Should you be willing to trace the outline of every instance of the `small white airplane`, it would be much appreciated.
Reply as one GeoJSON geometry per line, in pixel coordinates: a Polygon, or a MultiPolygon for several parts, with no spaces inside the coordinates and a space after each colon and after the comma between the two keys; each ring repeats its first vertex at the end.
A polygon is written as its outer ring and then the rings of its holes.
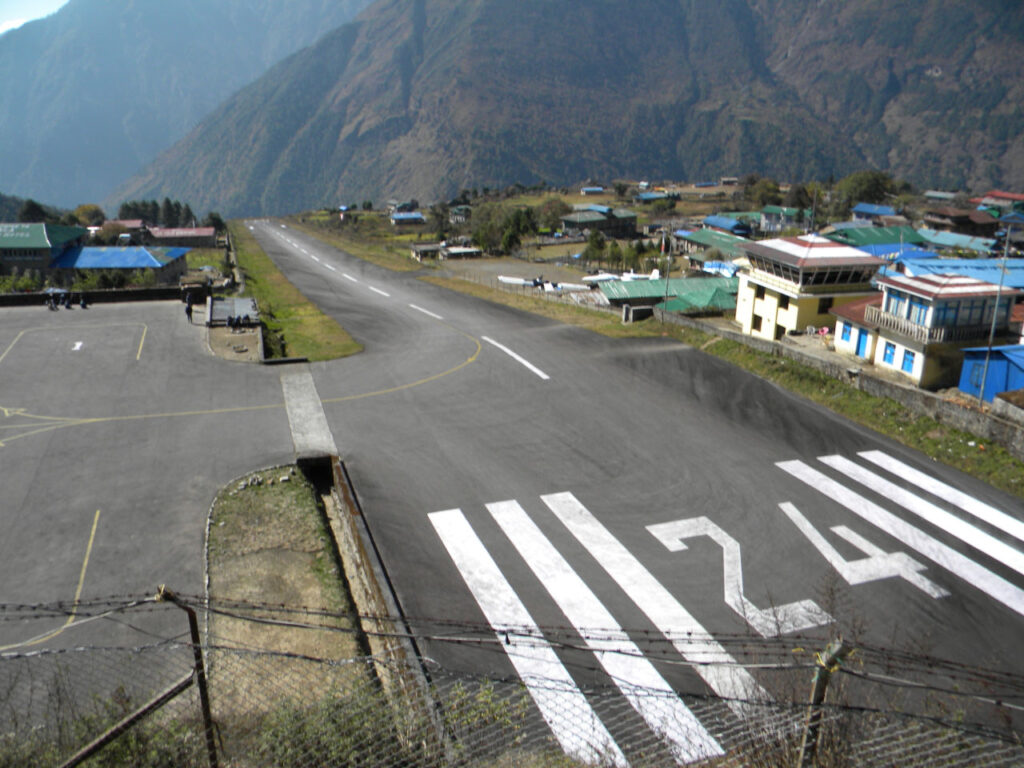
{"type": "Polygon", "coordinates": [[[588,275],[582,278],[582,282],[589,284],[598,284],[604,282],[618,281],[620,277],[614,274],[605,272],[601,272],[595,275],[588,275]]]}
{"type": "Polygon", "coordinates": [[[542,276],[533,279],[499,275],[498,279],[500,283],[529,287],[541,288],[547,292],[566,291],[582,291],[589,290],[590,286],[581,284],[549,281],[545,281],[542,276]]]}
{"type": "Polygon", "coordinates": [[[620,277],[622,281],[654,280],[660,279],[660,270],[656,268],[649,274],[639,274],[632,271],[625,273],[620,277]]]}

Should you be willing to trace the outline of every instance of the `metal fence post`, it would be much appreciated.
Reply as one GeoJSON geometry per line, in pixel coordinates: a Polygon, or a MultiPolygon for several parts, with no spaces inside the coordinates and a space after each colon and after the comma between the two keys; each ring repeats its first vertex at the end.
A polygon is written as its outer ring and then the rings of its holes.
{"type": "Polygon", "coordinates": [[[189,622],[191,641],[195,663],[194,669],[200,698],[209,763],[211,768],[218,768],[218,760],[213,723],[209,699],[198,623],[195,611],[180,601],[175,593],[163,584],[158,589],[157,599],[173,603],[186,612],[189,622]]]}
{"type": "Polygon", "coordinates": [[[817,752],[822,711],[821,705],[824,700],[832,672],[836,670],[853,648],[846,645],[841,638],[828,645],[822,654],[818,656],[818,666],[815,673],[808,711],[797,765],[801,768],[808,768],[814,764],[817,752]]]}

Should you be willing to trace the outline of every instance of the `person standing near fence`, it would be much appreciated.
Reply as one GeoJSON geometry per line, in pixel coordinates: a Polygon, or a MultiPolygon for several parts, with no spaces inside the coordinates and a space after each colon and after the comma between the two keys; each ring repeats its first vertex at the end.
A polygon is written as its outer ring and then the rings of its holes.
{"type": "Polygon", "coordinates": [[[189,323],[192,324],[193,307],[191,303],[186,303],[185,310],[186,317],[189,323]]]}

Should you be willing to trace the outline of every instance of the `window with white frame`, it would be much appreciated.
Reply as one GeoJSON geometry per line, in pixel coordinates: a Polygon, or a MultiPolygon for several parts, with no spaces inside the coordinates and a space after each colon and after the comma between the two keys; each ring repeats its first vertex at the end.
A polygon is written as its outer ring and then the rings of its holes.
{"type": "Polygon", "coordinates": [[[887,296],[886,303],[886,312],[901,318],[906,316],[904,315],[906,301],[903,295],[890,291],[887,296]]]}
{"type": "Polygon", "coordinates": [[[910,306],[909,319],[914,323],[918,325],[926,325],[928,309],[928,303],[923,300],[913,297],[910,301],[910,306]]]}

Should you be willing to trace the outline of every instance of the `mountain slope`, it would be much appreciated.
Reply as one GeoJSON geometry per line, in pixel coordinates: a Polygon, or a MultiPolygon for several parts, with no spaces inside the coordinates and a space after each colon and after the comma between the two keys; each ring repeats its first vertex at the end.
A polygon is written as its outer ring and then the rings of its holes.
{"type": "Polygon", "coordinates": [[[320,33],[352,19],[370,0],[72,0],[57,13],[0,36],[0,181],[6,191],[66,205],[96,201],[182,136],[222,100],[288,54],[312,42],[320,33]]]}
{"type": "Polygon", "coordinates": [[[232,215],[277,212],[380,196],[438,199],[465,187],[545,180],[560,185],[588,177],[643,176],[692,179],[752,171],[795,180],[840,175],[870,164],[924,184],[1001,184],[1024,162],[1022,86],[1012,68],[1024,51],[1020,4],[1010,0],[979,6],[956,0],[845,3],[780,0],[727,0],[714,4],[685,0],[595,0],[581,5],[540,0],[379,0],[350,25],[328,34],[225,102],[186,138],[117,192],[116,198],[173,196],[232,215]],[[937,33],[943,19],[967,9],[974,15],[964,37],[937,33]],[[970,73],[974,87],[958,87],[970,73]]]}

